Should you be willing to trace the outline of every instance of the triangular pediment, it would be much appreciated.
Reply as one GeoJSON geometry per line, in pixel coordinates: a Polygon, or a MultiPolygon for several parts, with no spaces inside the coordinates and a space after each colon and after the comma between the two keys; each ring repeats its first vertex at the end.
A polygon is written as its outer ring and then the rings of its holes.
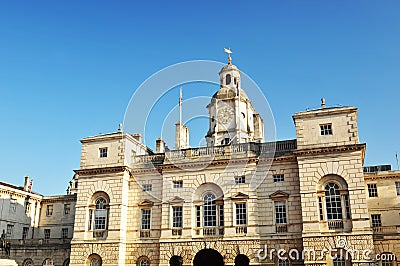
{"type": "Polygon", "coordinates": [[[231,197],[232,200],[241,200],[248,199],[249,197],[248,195],[241,192],[240,192],[236,194],[231,197]]]}
{"type": "Polygon", "coordinates": [[[154,205],[154,202],[153,202],[149,200],[144,200],[140,202],[139,201],[138,206],[142,207],[146,206],[150,206],[150,207],[154,205]]]}
{"type": "Polygon", "coordinates": [[[289,196],[289,194],[285,192],[278,190],[280,191],[277,191],[273,193],[269,196],[272,199],[287,199],[289,196]]]}
{"type": "Polygon", "coordinates": [[[184,199],[179,197],[180,196],[175,196],[175,197],[170,199],[168,202],[171,204],[176,204],[183,203],[184,201],[184,199]]]}

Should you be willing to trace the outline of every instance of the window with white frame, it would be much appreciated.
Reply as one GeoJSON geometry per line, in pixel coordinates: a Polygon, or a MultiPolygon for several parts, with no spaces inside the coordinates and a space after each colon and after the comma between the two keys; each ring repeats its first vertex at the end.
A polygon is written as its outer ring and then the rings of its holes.
{"type": "Polygon", "coordinates": [[[106,199],[102,197],[98,197],[95,202],[94,219],[94,224],[93,229],[96,230],[106,230],[107,226],[107,201],[106,199]]]}
{"type": "Polygon", "coordinates": [[[9,212],[16,212],[16,199],[10,198],[10,201],[9,212]]]}
{"type": "Polygon", "coordinates": [[[215,227],[217,224],[217,219],[216,200],[215,202],[216,196],[211,193],[208,194],[204,196],[203,215],[204,219],[203,221],[204,227],[215,227]]]}
{"type": "Polygon", "coordinates": [[[346,185],[341,183],[346,181],[332,181],[323,186],[324,190],[319,192],[318,200],[319,216],[320,220],[351,220],[351,215],[350,204],[348,191],[346,185]]]}
{"type": "Polygon", "coordinates": [[[333,133],[332,128],[332,124],[328,123],[330,124],[322,124],[320,125],[320,129],[321,135],[332,135],[333,133]]]}
{"type": "Polygon", "coordinates": [[[236,203],[236,225],[246,225],[247,223],[247,208],[246,203],[236,203]]]}
{"type": "Polygon", "coordinates": [[[64,238],[62,239],[68,238],[68,228],[62,228],[61,237],[62,238],[64,238]]]}
{"type": "Polygon", "coordinates": [[[287,224],[287,217],[286,206],[286,202],[282,201],[278,201],[274,203],[275,211],[275,223],[278,224],[287,224]]]}
{"type": "Polygon", "coordinates": [[[378,227],[382,226],[381,219],[381,214],[371,214],[371,219],[372,227],[378,227]]]}
{"type": "Polygon", "coordinates": [[[183,186],[183,181],[181,180],[177,180],[179,181],[173,181],[173,188],[182,188],[183,186]]]}
{"type": "Polygon", "coordinates": [[[26,200],[25,203],[25,207],[24,205],[25,209],[25,213],[28,214],[29,214],[30,210],[31,203],[30,202],[26,200]]]}
{"type": "Polygon", "coordinates": [[[339,187],[336,183],[330,183],[326,185],[325,190],[326,211],[328,220],[339,220],[343,219],[342,209],[341,198],[340,194],[339,187]]]}
{"type": "Polygon", "coordinates": [[[377,184],[367,184],[369,197],[378,197],[377,186],[377,184]]]}
{"type": "Polygon", "coordinates": [[[141,212],[141,229],[144,230],[150,230],[150,222],[151,210],[149,209],[142,209],[141,212]]]}
{"type": "Polygon", "coordinates": [[[279,182],[283,182],[284,180],[284,175],[282,174],[276,174],[274,175],[273,176],[273,181],[274,183],[279,182]]]}
{"type": "Polygon", "coordinates": [[[12,239],[13,235],[13,233],[14,225],[12,224],[7,224],[6,233],[6,238],[8,239],[12,239]]]}
{"type": "Polygon", "coordinates": [[[333,262],[333,266],[344,266],[346,265],[346,261],[341,257],[338,257],[334,259],[333,262]]]}
{"type": "Polygon", "coordinates": [[[196,206],[196,227],[201,227],[201,206],[196,206]]]}
{"type": "Polygon", "coordinates": [[[181,206],[174,206],[172,207],[173,219],[173,228],[182,228],[183,226],[183,207],[181,206]]]}
{"type": "Polygon", "coordinates": [[[108,155],[108,148],[106,147],[102,147],[104,148],[99,148],[99,157],[102,158],[106,158],[108,155]]]}
{"type": "Polygon", "coordinates": [[[143,192],[152,191],[152,184],[144,184],[142,188],[143,192]]]}
{"type": "Polygon", "coordinates": [[[44,229],[44,237],[45,239],[49,239],[50,237],[51,230],[49,229],[44,229]]]}
{"type": "Polygon", "coordinates": [[[395,182],[396,192],[397,196],[400,196],[400,182],[395,182]]]}

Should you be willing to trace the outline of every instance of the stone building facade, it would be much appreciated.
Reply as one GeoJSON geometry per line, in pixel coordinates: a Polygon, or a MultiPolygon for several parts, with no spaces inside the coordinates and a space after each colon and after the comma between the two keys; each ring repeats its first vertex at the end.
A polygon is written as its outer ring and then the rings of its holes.
{"type": "MultiPolygon", "coordinates": [[[[28,219],[22,215],[18,221],[36,232],[26,239],[22,239],[20,229],[11,236],[15,248],[12,254],[20,265],[28,265],[26,259],[34,260],[34,266],[46,263],[57,265],[159,265],[280,265],[397,265],[397,258],[400,254],[400,171],[391,171],[390,166],[364,167],[365,144],[359,142],[357,122],[358,109],[353,107],[326,107],[323,102],[321,108],[293,114],[297,139],[264,143],[264,121],[241,86],[239,69],[230,62],[220,70],[220,89],[214,95],[208,107],[210,118],[206,147],[167,150],[162,140],[158,138],[155,153],[143,144],[140,135],[123,132],[121,128],[117,132],[82,139],[81,163],[68,189],[69,195],[46,197],[9,185],[3,185],[1,194],[6,206],[10,205],[10,198],[14,196],[21,205],[27,197],[35,207],[28,219]],[[67,226],[69,231],[67,238],[56,239],[67,226]],[[54,217],[46,215],[50,204],[53,208],[54,217]],[[70,216],[61,214],[70,203],[70,216]],[[46,229],[50,229],[53,234],[46,238],[46,229]]],[[[186,147],[189,129],[179,121],[177,125],[177,147],[186,147]]],[[[0,225],[2,230],[15,220],[1,218],[0,225]]],[[[2,210],[2,217],[11,217],[8,210],[2,210]]]]}

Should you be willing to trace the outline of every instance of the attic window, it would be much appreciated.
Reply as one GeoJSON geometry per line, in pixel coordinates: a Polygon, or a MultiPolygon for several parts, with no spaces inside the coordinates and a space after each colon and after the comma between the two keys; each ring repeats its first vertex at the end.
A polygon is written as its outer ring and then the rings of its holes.
{"type": "Polygon", "coordinates": [[[322,124],[320,125],[321,135],[333,135],[332,128],[332,124],[330,123],[328,124],[322,124]]]}
{"type": "Polygon", "coordinates": [[[102,158],[106,158],[108,154],[107,155],[108,151],[108,148],[104,147],[106,148],[99,148],[99,157],[102,158]]]}

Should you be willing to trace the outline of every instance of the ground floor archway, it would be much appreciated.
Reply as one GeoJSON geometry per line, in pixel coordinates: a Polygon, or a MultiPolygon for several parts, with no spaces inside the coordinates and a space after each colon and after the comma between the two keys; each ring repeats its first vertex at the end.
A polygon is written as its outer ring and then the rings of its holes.
{"type": "Polygon", "coordinates": [[[249,266],[250,261],[248,257],[246,255],[242,254],[238,254],[235,259],[235,266],[249,266]]]}
{"type": "Polygon", "coordinates": [[[193,266],[224,266],[224,260],[222,255],[217,251],[213,249],[201,249],[195,256],[193,262],[193,266]]]}

